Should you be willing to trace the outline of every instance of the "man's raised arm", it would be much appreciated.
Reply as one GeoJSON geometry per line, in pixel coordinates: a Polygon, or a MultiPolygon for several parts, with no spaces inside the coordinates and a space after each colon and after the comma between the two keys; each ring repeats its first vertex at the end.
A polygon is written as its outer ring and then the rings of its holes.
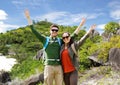
{"type": "Polygon", "coordinates": [[[34,28],[32,20],[31,21],[29,10],[25,10],[24,12],[28,22],[28,25],[30,25],[30,28],[32,31],[41,42],[44,43],[46,41],[46,37],[39,32],[34,28]]]}
{"type": "Polygon", "coordinates": [[[32,25],[33,24],[31,19],[30,16],[29,10],[26,9],[24,12],[27,20],[28,21],[28,25],[32,25]]]}

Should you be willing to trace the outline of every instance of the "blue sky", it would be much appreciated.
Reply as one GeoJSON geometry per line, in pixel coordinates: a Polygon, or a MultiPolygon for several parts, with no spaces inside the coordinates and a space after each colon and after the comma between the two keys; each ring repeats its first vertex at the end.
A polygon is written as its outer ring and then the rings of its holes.
{"type": "Polygon", "coordinates": [[[69,25],[71,26],[76,25],[78,26],[82,18],[83,17],[87,18],[87,20],[85,24],[83,25],[87,27],[87,30],[92,24],[96,24],[97,26],[96,30],[100,32],[100,33],[103,31],[104,27],[105,24],[111,21],[120,22],[120,0],[1,0],[2,3],[0,5],[0,32],[5,32],[8,30],[15,29],[19,27],[22,27],[27,25],[27,21],[24,15],[24,10],[27,9],[30,11],[31,18],[38,21],[39,20],[43,20],[47,19],[49,21],[62,25],[69,25]]]}

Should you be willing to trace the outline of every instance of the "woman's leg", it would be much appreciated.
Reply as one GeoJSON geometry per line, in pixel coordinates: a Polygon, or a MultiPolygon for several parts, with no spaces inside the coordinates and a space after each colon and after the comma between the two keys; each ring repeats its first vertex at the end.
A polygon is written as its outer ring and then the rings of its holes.
{"type": "Polygon", "coordinates": [[[70,85],[77,85],[78,79],[78,73],[75,69],[75,71],[71,72],[70,79],[70,85]]]}
{"type": "Polygon", "coordinates": [[[70,73],[64,73],[64,81],[65,85],[70,85],[70,73]]]}

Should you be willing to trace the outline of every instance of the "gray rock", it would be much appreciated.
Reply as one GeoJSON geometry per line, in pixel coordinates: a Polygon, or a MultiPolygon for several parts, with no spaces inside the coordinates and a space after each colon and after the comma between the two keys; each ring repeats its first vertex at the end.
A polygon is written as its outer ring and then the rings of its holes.
{"type": "Polygon", "coordinates": [[[0,81],[1,83],[5,83],[9,81],[11,81],[10,74],[8,72],[2,71],[0,73],[0,81]]]}
{"type": "Polygon", "coordinates": [[[94,66],[99,66],[104,64],[102,60],[98,59],[98,57],[99,51],[96,52],[92,54],[92,55],[87,58],[90,60],[91,60],[91,65],[94,66]]]}
{"type": "Polygon", "coordinates": [[[97,31],[95,30],[91,30],[93,31],[90,33],[90,38],[94,38],[92,37],[96,36],[101,34],[97,31]]]}
{"type": "Polygon", "coordinates": [[[40,73],[42,74],[37,74],[32,76],[29,78],[25,80],[23,85],[35,85],[39,83],[43,83],[44,81],[44,73],[40,73]]]}
{"type": "Polygon", "coordinates": [[[119,28],[116,33],[118,35],[120,35],[120,28],[119,28]]]}
{"type": "Polygon", "coordinates": [[[109,64],[113,66],[117,69],[120,69],[120,49],[118,48],[111,48],[109,52],[109,64]]]}
{"type": "Polygon", "coordinates": [[[105,32],[103,33],[101,34],[103,35],[101,35],[103,39],[103,41],[109,41],[110,39],[113,35],[113,33],[109,33],[105,32]]]}

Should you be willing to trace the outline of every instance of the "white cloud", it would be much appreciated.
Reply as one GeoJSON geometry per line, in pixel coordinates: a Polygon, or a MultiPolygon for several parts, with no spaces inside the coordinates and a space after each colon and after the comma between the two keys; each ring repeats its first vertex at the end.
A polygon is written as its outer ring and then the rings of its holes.
{"type": "Polygon", "coordinates": [[[110,16],[115,19],[118,20],[120,20],[120,10],[113,10],[115,11],[111,11],[110,16]]]}
{"type": "Polygon", "coordinates": [[[100,29],[104,29],[106,24],[101,24],[96,26],[98,27],[96,28],[100,29]]]}
{"type": "Polygon", "coordinates": [[[75,23],[79,23],[83,17],[87,18],[88,19],[94,19],[101,15],[102,15],[102,13],[98,14],[95,13],[91,14],[84,13],[72,14],[68,12],[51,12],[53,13],[49,13],[41,16],[36,17],[36,19],[43,20],[47,19],[47,20],[52,22],[55,23],[63,25],[70,25],[75,23]]]}
{"type": "Polygon", "coordinates": [[[58,19],[67,15],[67,12],[51,12],[53,13],[46,14],[40,17],[41,18],[37,17],[41,20],[42,20],[46,19],[50,21],[55,21],[53,20],[58,19]]]}
{"type": "Polygon", "coordinates": [[[12,2],[16,7],[16,8],[20,9],[31,8],[37,8],[38,6],[38,8],[45,3],[46,4],[45,0],[13,0],[12,2]]]}
{"type": "Polygon", "coordinates": [[[13,25],[4,23],[5,19],[6,21],[7,19],[8,14],[3,10],[0,10],[0,34],[2,32],[3,33],[7,31],[8,30],[14,29],[20,27],[17,25],[13,25]]]}
{"type": "Polygon", "coordinates": [[[120,2],[118,1],[113,1],[109,3],[108,6],[109,6],[111,10],[110,11],[110,17],[116,20],[120,20],[120,2]]]}
{"type": "Polygon", "coordinates": [[[4,10],[0,10],[0,20],[6,20],[7,18],[7,14],[4,10]]]}
{"type": "Polygon", "coordinates": [[[120,9],[120,1],[113,1],[109,3],[108,2],[108,6],[113,9],[120,9]]]}
{"type": "Polygon", "coordinates": [[[99,24],[98,26],[97,24],[97,29],[95,30],[98,30],[101,35],[104,31],[105,25],[107,24],[99,24]]]}
{"type": "Polygon", "coordinates": [[[8,30],[14,29],[20,27],[18,25],[14,25],[6,24],[2,21],[0,21],[0,33],[3,33],[7,31],[8,30]]]}

